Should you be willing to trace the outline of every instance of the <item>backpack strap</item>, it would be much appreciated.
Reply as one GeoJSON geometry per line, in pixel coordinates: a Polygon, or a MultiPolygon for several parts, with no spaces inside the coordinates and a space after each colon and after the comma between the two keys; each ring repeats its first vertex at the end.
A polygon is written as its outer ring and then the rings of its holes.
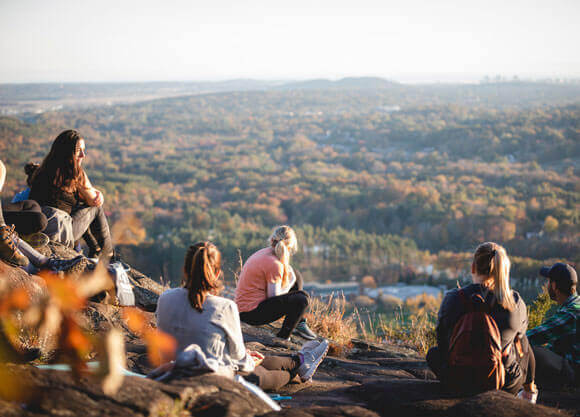
{"type": "Polygon", "coordinates": [[[487,302],[484,296],[478,293],[473,294],[469,298],[461,288],[458,292],[460,301],[463,306],[466,313],[481,311],[490,314],[491,310],[491,306],[487,302]]]}
{"type": "Polygon", "coordinates": [[[466,312],[470,312],[473,311],[473,304],[468,298],[465,293],[463,289],[459,289],[458,292],[460,301],[464,308],[466,312]]]}

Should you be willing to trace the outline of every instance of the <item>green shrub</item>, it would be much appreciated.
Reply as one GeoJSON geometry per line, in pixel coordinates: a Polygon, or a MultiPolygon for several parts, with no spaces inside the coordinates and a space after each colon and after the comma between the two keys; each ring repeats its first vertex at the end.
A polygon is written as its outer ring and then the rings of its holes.
{"type": "Polygon", "coordinates": [[[529,321],[528,328],[530,329],[535,327],[539,325],[543,322],[546,317],[547,313],[552,309],[556,307],[556,303],[550,299],[546,285],[543,286],[542,292],[538,295],[536,299],[528,308],[528,317],[529,321]]]}

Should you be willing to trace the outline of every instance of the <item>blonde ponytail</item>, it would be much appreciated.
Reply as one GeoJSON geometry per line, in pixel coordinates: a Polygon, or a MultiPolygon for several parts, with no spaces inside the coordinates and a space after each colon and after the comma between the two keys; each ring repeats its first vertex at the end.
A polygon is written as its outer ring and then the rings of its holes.
{"type": "Polygon", "coordinates": [[[280,261],[283,265],[284,269],[282,278],[281,287],[286,287],[289,279],[289,268],[290,254],[288,249],[284,241],[279,241],[274,248],[274,252],[276,256],[280,261]]]}
{"type": "Polygon", "coordinates": [[[276,256],[283,265],[283,274],[281,284],[282,287],[286,287],[290,279],[290,256],[297,251],[297,239],[294,230],[288,226],[285,225],[276,227],[269,238],[268,242],[273,249],[276,256]]]}
{"type": "Polygon", "coordinates": [[[474,258],[475,271],[479,276],[488,277],[494,281],[491,287],[498,302],[502,307],[509,311],[513,311],[516,306],[509,283],[510,261],[504,248],[496,243],[491,242],[487,242],[480,245],[475,251],[474,258]]]}

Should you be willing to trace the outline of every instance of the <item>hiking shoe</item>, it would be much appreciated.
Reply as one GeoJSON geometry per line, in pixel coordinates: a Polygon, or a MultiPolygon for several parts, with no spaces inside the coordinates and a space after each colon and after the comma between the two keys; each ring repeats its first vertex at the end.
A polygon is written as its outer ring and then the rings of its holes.
{"type": "Polygon", "coordinates": [[[44,269],[49,269],[55,272],[67,272],[80,262],[85,256],[80,255],[76,257],[71,259],[63,259],[51,258],[41,267],[44,269]]]}
{"type": "Polygon", "coordinates": [[[22,236],[22,239],[26,242],[32,247],[34,248],[38,248],[46,246],[49,242],[50,241],[49,237],[45,234],[41,232],[38,232],[34,233],[22,236]]]}
{"type": "Polygon", "coordinates": [[[14,225],[10,226],[4,225],[0,227],[0,259],[1,259],[15,266],[27,266],[29,262],[27,257],[26,257],[17,249],[18,236],[14,230],[14,225]]]}
{"type": "Polygon", "coordinates": [[[322,342],[309,341],[303,347],[300,352],[303,358],[303,362],[298,369],[298,374],[302,382],[306,382],[310,380],[328,352],[329,344],[327,340],[323,340],[322,342]]]}
{"type": "Polygon", "coordinates": [[[293,334],[295,334],[304,338],[308,340],[313,340],[317,338],[317,335],[310,330],[305,320],[301,320],[298,324],[293,332],[293,334]]]}

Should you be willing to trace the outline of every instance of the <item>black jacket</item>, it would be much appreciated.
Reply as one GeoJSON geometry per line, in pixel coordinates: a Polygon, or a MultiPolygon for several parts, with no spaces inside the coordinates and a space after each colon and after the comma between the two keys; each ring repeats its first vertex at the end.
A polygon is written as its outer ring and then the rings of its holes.
{"type": "MultiPolygon", "coordinates": [[[[501,334],[502,349],[513,343],[516,337],[524,337],[528,324],[527,308],[520,295],[516,291],[512,291],[516,307],[513,312],[508,311],[498,304],[493,293],[479,284],[472,284],[462,288],[466,297],[470,299],[473,294],[479,294],[485,299],[487,306],[492,306],[490,314],[496,322],[501,334]]],[[[458,288],[446,292],[438,314],[438,323],[436,328],[437,342],[440,349],[446,355],[448,351],[450,339],[455,325],[459,319],[466,311],[460,297],[458,288]]],[[[517,362],[515,349],[512,348],[504,363],[507,381],[513,381],[521,375],[521,371],[517,362]]]]}

